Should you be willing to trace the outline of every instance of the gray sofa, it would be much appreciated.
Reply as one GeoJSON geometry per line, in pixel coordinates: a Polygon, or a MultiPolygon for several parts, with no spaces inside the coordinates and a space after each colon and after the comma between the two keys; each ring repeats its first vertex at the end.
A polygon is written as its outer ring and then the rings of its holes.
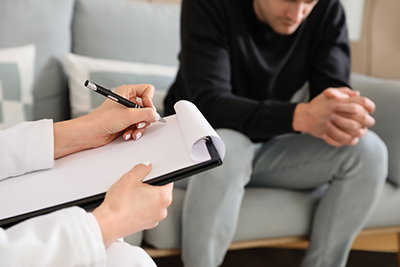
{"type": "MultiPolygon", "coordinates": [[[[157,93],[155,101],[158,110],[162,111],[162,98],[175,76],[170,73],[175,71],[178,64],[179,42],[179,21],[180,9],[178,5],[116,0],[1,0],[0,5],[0,49],[31,44],[36,46],[35,77],[33,88],[33,119],[52,118],[56,121],[71,118],[71,110],[78,109],[83,105],[79,97],[89,90],[82,88],[82,93],[71,82],[83,73],[88,78],[98,77],[105,86],[114,87],[126,83],[156,83],[157,93]],[[124,63],[132,63],[150,70],[144,73],[130,70],[124,63]],[[63,60],[64,53],[72,53],[82,56],[77,59],[63,60]],[[99,65],[106,66],[102,69],[96,69],[99,65]]],[[[324,186],[311,192],[282,190],[270,188],[247,188],[241,209],[238,227],[234,238],[234,242],[290,237],[307,236],[314,207],[324,190],[324,186]]],[[[372,129],[385,141],[389,149],[390,156],[389,176],[380,200],[365,228],[385,228],[400,225],[400,191],[396,186],[400,184],[400,168],[397,163],[400,158],[400,127],[398,122],[400,91],[400,80],[381,79],[354,73],[351,78],[352,86],[373,100],[377,105],[375,116],[377,123],[372,129]]],[[[127,237],[126,241],[136,245],[146,244],[158,249],[180,249],[181,210],[188,178],[175,184],[173,204],[168,208],[169,216],[155,228],[127,237]]],[[[88,110],[95,107],[96,103],[90,94],[91,105],[88,110]]]]}

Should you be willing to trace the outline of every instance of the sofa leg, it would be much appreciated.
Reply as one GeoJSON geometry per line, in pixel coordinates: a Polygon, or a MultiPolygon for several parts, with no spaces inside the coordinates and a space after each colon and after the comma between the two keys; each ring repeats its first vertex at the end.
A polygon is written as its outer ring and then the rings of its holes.
{"type": "Polygon", "coordinates": [[[400,233],[398,233],[397,236],[398,249],[397,254],[398,267],[400,267],[400,233]]]}

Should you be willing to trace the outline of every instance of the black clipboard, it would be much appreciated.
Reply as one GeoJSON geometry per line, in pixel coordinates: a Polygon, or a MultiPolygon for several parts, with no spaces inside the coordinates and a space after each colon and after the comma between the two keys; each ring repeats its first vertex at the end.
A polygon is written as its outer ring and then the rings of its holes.
{"type": "MultiPolygon", "coordinates": [[[[218,166],[222,164],[222,161],[218,152],[213,142],[211,137],[207,136],[204,140],[211,159],[176,171],[153,178],[144,182],[151,185],[160,186],[182,179],[218,166]]],[[[74,206],[78,206],[88,211],[91,211],[101,204],[104,199],[106,193],[100,194],[76,200],[46,208],[0,220],[0,227],[5,229],[33,217],[43,215],[65,208],[74,206]]]]}

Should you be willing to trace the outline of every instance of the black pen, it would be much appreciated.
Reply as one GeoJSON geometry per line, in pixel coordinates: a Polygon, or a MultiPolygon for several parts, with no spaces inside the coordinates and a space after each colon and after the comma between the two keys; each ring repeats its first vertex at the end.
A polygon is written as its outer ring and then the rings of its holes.
{"type": "MultiPolygon", "coordinates": [[[[132,108],[141,108],[143,107],[139,105],[134,103],[127,99],[117,94],[116,94],[109,89],[105,88],[102,86],[88,80],[86,80],[84,84],[84,86],[110,99],[127,107],[132,108]]],[[[166,123],[166,120],[161,117],[157,112],[156,114],[156,121],[166,123]]]]}

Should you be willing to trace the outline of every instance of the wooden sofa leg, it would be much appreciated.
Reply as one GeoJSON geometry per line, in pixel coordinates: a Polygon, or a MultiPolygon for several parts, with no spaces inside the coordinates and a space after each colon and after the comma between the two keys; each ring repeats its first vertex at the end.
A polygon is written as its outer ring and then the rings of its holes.
{"type": "Polygon", "coordinates": [[[397,253],[398,267],[400,267],[400,233],[398,233],[397,236],[398,249],[397,253]]]}

